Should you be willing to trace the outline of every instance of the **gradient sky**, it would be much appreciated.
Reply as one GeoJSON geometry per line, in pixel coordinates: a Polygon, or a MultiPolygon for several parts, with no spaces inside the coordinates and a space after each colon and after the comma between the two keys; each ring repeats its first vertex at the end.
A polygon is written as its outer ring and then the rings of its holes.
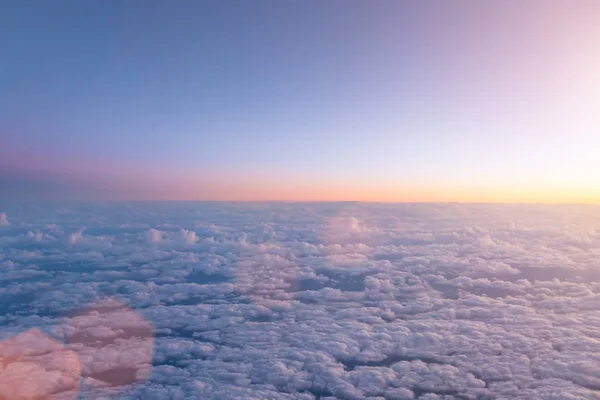
{"type": "Polygon", "coordinates": [[[596,0],[344,1],[29,1],[11,0],[0,7],[0,197],[20,199],[168,199],[299,200],[600,202],[600,2],[596,0]]]}

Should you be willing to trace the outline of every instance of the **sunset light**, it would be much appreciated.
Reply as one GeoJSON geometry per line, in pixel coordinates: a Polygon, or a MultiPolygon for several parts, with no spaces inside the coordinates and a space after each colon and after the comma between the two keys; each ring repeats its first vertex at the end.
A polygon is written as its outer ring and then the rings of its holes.
{"type": "Polygon", "coordinates": [[[0,0],[0,400],[600,400],[600,0],[0,0]]]}

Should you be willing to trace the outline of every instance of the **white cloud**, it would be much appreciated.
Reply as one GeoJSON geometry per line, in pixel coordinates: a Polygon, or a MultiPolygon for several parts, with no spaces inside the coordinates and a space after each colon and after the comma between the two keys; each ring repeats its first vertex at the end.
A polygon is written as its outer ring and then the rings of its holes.
{"type": "MultiPolygon", "coordinates": [[[[600,368],[600,257],[600,208],[495,205],[253,204],[168,204],[118,206],[23,209],[12,216],[25,230],[1,236],[0,339],[38,325],[68,343],[78,331],[102,343],[109,342],[106,355],[91,346],[78,346],[86,379],[79,398],[152,399],[187,398],[220,399],[249,398],[292,399],[414,399],[493,398],[528,399],[570,398],[595,399],[600,368]],[[156,343],[149,381],[105,393],[98,375],[120,363],[146,371],[150,360],[115,342],[136,319],[130,316],[115,325],[105,324],[100,312],[92,324],[67,313],[106,295],[117,296],[156,328],[156,343]]],[[[136,344],[134,335],[120,343],[136,344]]]]}
{"type": "Polygon", "coordinates": [[[10,223],[6,214],[7,213],[0,213],[0,227],[5,226],[9,226],[10,224],[10,223]]]}
{"type": "Polygon", "coordinates": [[[158,243],[162,240],[163,232],[160,231],[155,229],[149,229],[151,230],[147,231],[145,236],[147,241],[150,243],[158,243]]]}
{"type": "Polygon", "coordinates": [[[182,229],[179,233],[180,238],[181,242],[185,245],[192,245],[196,243],[198,240],[198,236],[197,238],[196,232],[190,230],[184,229],[182,229]]]}
{"type": "Polygon", "coordinates": [[[84,231],[80,230],[69,235],[67,242],[71,245],[78,244],[76,243],[81,243],[83,240],[83,232],[84,231]]]}

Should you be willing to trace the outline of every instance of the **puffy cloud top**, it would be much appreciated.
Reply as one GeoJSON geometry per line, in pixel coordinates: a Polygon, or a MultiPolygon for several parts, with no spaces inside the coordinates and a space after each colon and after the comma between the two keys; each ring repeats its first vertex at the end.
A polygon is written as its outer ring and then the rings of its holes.
{"type": "Polygon", "coordinates": [[[186,245],[190,245],[195,244],[198,240],[198,236],[197,238],[196,232],[190,230],[184,229],[183,228],[180,232],[180,239],[182,243],[186,245]]]}
{"type": "Polygon", "coordinates": [[[146,234],[146,238],[149,243],[159,243],[162,239],[162,235],[164,234],[160,231],[155,229],[150,229],[146,234]]]}
{"type": "MultiPolygon", "coordinates": [[[[211,399],[270,398],[275,400],[358,399],[596,399],[600,385],[600,295],[600,207],[430,204],[426,205],[165,203],[161,204],[22,206],[13,215],[23,230],[6,229],[0,237],[0,341],[16,339],[32,344],[30,332],[43,332],[38,345],[52,344],[60,354],[77,354],[83,380],[78,398],[211,399]],[[83,314],[71,311],[97,304],[105,296],[118,297],[120,306],[93,307],[83,314]]],[[[75,378],[68,374],[60,380],[45,379],[71,371],[40,363],[30,370],[42,375],[42,389],[66,397],[75,378]]]]}

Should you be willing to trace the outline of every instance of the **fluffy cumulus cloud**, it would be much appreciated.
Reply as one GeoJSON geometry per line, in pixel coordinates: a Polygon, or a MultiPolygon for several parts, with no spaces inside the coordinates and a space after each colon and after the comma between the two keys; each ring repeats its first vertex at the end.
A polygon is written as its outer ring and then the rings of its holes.
{"type": "Polygon", "coordinates": [[[59,399],[296,399],[300,400],[495,399],[600,399],[600,207],[584,206],[418,204],[157,203],[56,205],[13,205],[0,220],[0,317],[0,399],[14,396],[59,399]]]}
{"type": "Polygon", "coordinates": [[[159,243],[162,239],[162,232],[158,230],[154,229],[151,229],[146,232],[145,236],[148,242],[153,243],[159,243]]]}
{"type": "Polygon", "coordinates": [[[68,239],[68,243],[71,245],[76,245],[74,244],[80,243],[84,240],[82,231],[78,231],[69,235],[68,239]]]}
{"type": "Polygon", "coordinates": [[[77,399],[77,387],[80,375],[80,366],[78,356],[73,352],[65,349],[62,345],[45,334],[38,329],[33,329],[15,336],[0,343],[0,358],[2,362],[0,366],[0,399],[36,399],[56,395],[63,399],[77,399]]]}
{"type": "Polygon", "coordinates": [[[0,227],[7,226],[11,225],[10,224],[10,221],[9,223],[8,218],[6,214],[7,213],[0,213],[0,227]]]}

